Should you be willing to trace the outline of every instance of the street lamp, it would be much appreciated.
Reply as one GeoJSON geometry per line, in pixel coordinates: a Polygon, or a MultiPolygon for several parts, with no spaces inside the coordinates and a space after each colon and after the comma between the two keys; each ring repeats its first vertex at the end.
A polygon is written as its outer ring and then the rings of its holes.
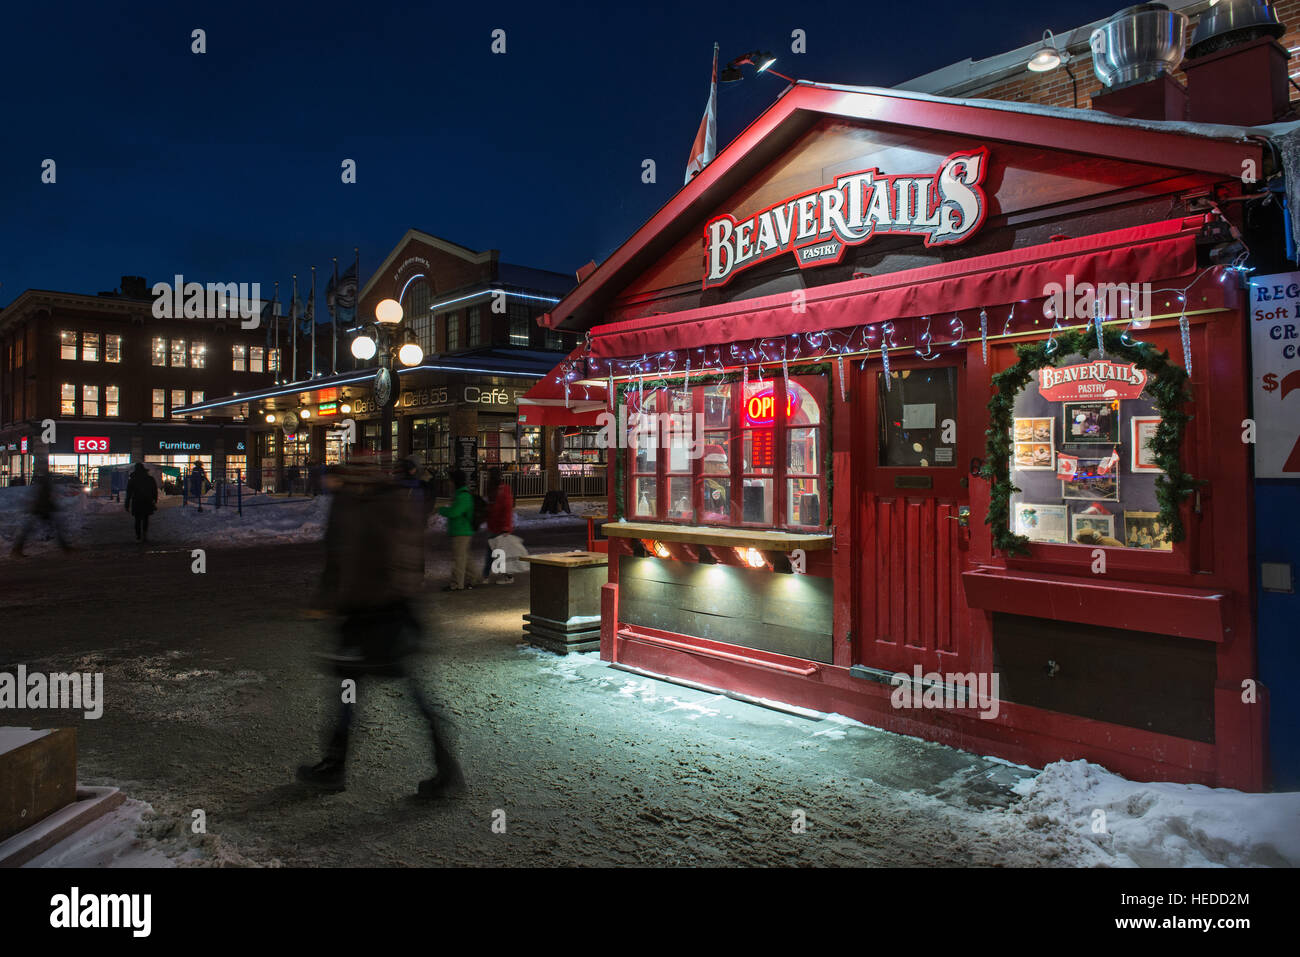
{"type": "Polygon", "coordinates": [[[755,67],[755,74],[769,73],[781,77],[791,84],[796,83],[795,79],[771,68],[776,61],[776,57],[772,53],[764,51],[751,51],[735,58],[728,63],[719,76],[720,83],[733,83],[743,79],[743,74],[739,68],[746,65],[755,67]]]}
{"type": "Polygon", "coordinates": [[[384,452],[392,453],[392,428],[395,398],[391,371],[395,361],[406,368],[421,364],[424,356],[422,348],[415,342],[411,330],[402,328],[404,313],[400,303],[392,299],[384,299],[377,304],[372,328],[353,339],[350,348],[354,357],[363,362],[378,357],[378,367],[372,388],[376,402],[383,410],[381,445],[384,452]]]}

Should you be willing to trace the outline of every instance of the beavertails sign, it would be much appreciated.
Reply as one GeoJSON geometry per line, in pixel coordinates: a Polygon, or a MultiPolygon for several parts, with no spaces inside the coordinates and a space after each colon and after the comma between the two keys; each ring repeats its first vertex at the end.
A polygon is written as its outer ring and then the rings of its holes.
{"type": "Polygon", "coordinates": [[[1039,390],[1041,395],[1050,401],[1062,401],[1105,398],[1134,399],[1140,395],[1147,383],[1147,374],[1132,363],[1116,363],[1105,359],[1088,363],[1059,367],[1046,367],[1039,370],[1039,390]]]}
{"type": "Polygon", "coordinates": [[[738,222],[728,213],[710,220],[705,226],[706,270],[703,285],[707,288],[725,285],[735,273],[788,252],[794,252],[800,269],[840,262],[845,247],[863,244],[877,235],[911,235],[923,237],[926,247],[964,242],[979,228],[985,218],[987,203],[982,185],[988,165],[987,147],[950,155],[932,176],[899,174],[887,176],[875,168],[841,175],[833,183],[787,199],[738,222]]]}

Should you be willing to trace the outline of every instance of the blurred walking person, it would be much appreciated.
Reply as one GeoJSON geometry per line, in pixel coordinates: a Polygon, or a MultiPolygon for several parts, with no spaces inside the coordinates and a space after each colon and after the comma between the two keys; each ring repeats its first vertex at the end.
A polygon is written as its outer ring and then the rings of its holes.
{"type": "Polygon", "coordinates": [[[333,792],[345,789],[348,745],[363,681],[367,676],[385,675],[404,678],[417,708],[429,725],[436,775],[418,783],[417,795],[430,798],[460,796],[466,788],[463,773],[455,754],[451,723],[409,671],[409,658],[420,646],[422,629],[414,607],[424,579],[422,503],[409,489],[374,466],[352,465],[339,468],[331,477],[333,496],[325,537],[327,553],[317,605],[339,615],[339,651],[329,658],[339,679],[353,681],[352,695],[339,691],[337,719],[320,763],[298,767],[298,778],[305,783],[333,792]]]}
{"type": "Polygon", "coordinates": [[[157,483],[142,463],[137,463],[126,485],[125,509],[134,516],[135,535],[138,542],[148,543],[148,532],[149,516],[155,512],[158,495],[157,483]]]}
{"type": "Polygon", "coordinates": [[[452,548],[452,563],[451,582],[443,591],[460,590],[482,584],[482,579],[469,557],[470,546],[473,535],[479,523],[475,522],[475,506],[474,497],[468,490],[466,473],[460,469],[454,469],[451,473],[451,483],[454,489],[451,504],[439,509],[439,514],[447,518],[447,529],[452,548]]]}
{"type": "Polygon", "coordinates": [[[55,497],[54,485],[51,474],[46,470],[35,473],[32,482],[32,497],[27,518],[10,553],[16,557],[22,557],[25,542],[38,522],[42,522],[51,526],[59,545],[66,553],[72,550],[64,534],[63,521],[55,497]]]}

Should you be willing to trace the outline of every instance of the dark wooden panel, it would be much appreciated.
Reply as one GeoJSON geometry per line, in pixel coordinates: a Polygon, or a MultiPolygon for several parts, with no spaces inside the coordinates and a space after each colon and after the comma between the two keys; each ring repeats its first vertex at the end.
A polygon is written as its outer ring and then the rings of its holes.
{"type": "Polygon", "coordinates": [[[810,576],[790,575],[718,565],[702,565],[649,558],[623,558],[620,564],[619,618],[622,622],[828,663],[832,661],[832,585],[829,579],[810,576]]]}
{"type": "MultiPolygon", "coordinates": [[[[1209,643],[1094,625],[999,613],[994,615],[993,640],[994,668],[1000,677],[999,696],[1004,700],[1208,743],[1214,742],[1215,647],[1209,643]],[[1058,669],[1050,675],[1051,661],[1058,669]]],[[[1104,619],[1106,608],[1097,608],[1098,619],[1104,619]]]]}

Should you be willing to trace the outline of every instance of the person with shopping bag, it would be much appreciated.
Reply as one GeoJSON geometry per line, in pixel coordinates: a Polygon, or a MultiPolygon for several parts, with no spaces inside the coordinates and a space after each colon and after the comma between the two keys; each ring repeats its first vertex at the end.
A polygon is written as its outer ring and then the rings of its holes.
{"type": "Polygon", "coordinates": [[[514,535],[514,502],[512,490],[502,479],[500,468],[492,468],[488,474],[487,498],[489,503],[487,519],[488,545],[483,575],[484,579],[503,585],[514,584],[513,571],[521,554],[527,554],[520,539],[514,535]],[[500,571],[494,571],[494,556],[498,550],[502,551],[504,560],[500,571]]]}

